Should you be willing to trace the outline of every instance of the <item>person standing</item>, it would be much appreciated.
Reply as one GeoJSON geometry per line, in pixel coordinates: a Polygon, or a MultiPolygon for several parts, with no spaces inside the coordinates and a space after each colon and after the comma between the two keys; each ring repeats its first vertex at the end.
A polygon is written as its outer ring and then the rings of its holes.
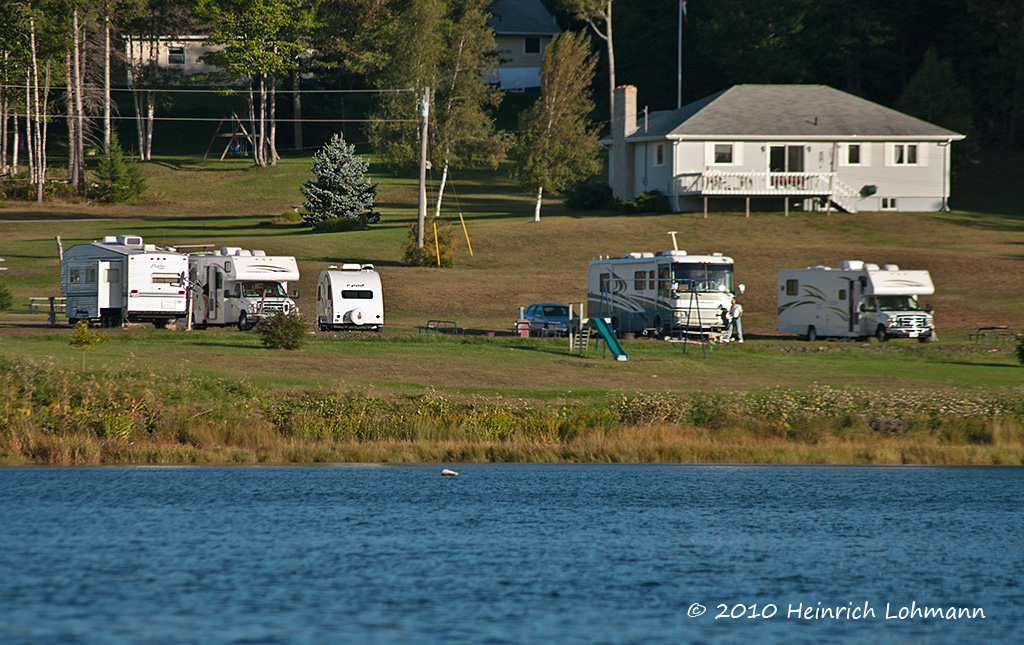
{"type": "Polygon", "coordinates": [[[725,342],[733,341],[732,336],[735,330],[737,337],[739,343],[743,343],[743,337],[741,319],[743,312],[742,306],[733,297],[729,311],[729,315],[730,319],[726,335],[725,342]]]}

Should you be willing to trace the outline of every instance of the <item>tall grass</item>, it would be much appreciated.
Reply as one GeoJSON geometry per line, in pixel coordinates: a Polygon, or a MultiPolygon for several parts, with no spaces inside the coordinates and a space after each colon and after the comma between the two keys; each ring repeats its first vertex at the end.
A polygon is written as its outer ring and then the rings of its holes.
{"type": "Polygon", "coordinates": [[[875,463],[1024,464],[1024,388],[932,393],[820,387],[804,390],[772,389],[727,396],[703,393],[618,395],[599,403],[536,402],[498,397],[460,398],[436,392],[386,398],[339,390],[262,391],[243,381],[197,377],[184,373],[165,375],[128,370],[85,373],[60,369],[51,364],[0,358],[0,464],[157,464],[358,461],[502,462],[875,463]]]}

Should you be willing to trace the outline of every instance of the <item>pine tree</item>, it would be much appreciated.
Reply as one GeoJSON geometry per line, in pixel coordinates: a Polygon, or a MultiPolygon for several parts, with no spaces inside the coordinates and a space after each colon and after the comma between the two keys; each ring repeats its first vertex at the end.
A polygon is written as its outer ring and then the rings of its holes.
{"type": "Polygon", "coordinates": [[[115,203],[127,201],[139,196],[146,190],[145,180],[141,169],[133,158],[126,157],[120,144],[116,132],[112,132],[110,145],[98,165],[96,172],[100,184],[97,190],[99,200],[115,203]]]}
{"type": "Polygon", "coordinates": [[[301,191],[306,198],[303,217],[305,223],[312,226],[329,220],[340,219],[360,220],[365,224],[379,221],[379,214],[373,211],[377,189],[365,175],[369,165],[367,161],[354,153],[355,146],[346,143],[340,134],[335,134],[329,142],[314,155],[311,171],[316,177],[315,181],[307,181],[301,191]]]}

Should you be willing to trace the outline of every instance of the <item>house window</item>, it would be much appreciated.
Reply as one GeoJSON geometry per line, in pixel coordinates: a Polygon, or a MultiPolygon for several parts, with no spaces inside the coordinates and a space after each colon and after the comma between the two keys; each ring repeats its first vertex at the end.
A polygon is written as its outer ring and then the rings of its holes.
{"type": "Polygon", "coordinates": [[[539,37],[524,37],[524,54],[541,54],[541,43],[539,37]]]}
{"type": "Polygon", "coordinates": [[[634,289],[638,291],[643,291],[646,287],[646,271],[637,271],[634,275],[634,289]]]}
{"type": "Polygon", "coordinates": [[[861,149],[859,144],[850,144],[847,149],[847,161],[848,165],[861,165],[861,149]]]}
{"type": "Polygon", "coordinates": [[[665,146],[662,142],[655,145],[654,154],[654,166],[662,166],[665,164],[664,153],[665,146]]]}
{"type": "Polygon", "coordinates": [[[168,65],[184,65],[186,61],[185,58],[185,47],[170,47],[168,51],[168,65]]]}
{"type": "Polygon", "coordinates": [[[896,165],[918,165],[918,150],[916,144],[897,144],[893,146],[893,163],[896,165]]]}
{"type": "Polygon", "coordinates": [[[714,144],[714,164],[733,164],[733,144],[714,144]]]}
{"type": "Polygon", "coordinates": [[[897,210],[897,202],[896,198],[887,198],[883,197],[881,200],[881,210],[889,210],[893,211],[897,210]]]}
{"type": "Polygon", "coordinates": [[[789,296],[794,296],[798,295],[798,287],[799,285],[798,280],[792,279],[786,281],[786,294],[789,296]]]}

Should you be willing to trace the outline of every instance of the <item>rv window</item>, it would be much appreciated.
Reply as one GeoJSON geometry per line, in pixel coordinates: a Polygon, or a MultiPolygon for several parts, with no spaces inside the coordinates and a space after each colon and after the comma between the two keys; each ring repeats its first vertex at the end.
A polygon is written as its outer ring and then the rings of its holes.
{"type": "Polygon", "coordinates": [[[602,273],[599,278],[600,288],[600,292],[607,292],[611,290],[610,279],[610,273],[602,273]]]}
{"type": "Polygon", "coordinates": [[[786,281],[786,294],[789,296],[794,296],[798,295],[798,291],[799,285],[798,280],[792,279],[786,281]]]}
{"type": "Polygon", "coordinates": [[[842,288],[839,292],[839,300],[846,300],[846,290],[842,288]]]}
{"type": "Polygon", "coordinates": [[[658,267],[658,273],[659,289],[664,292],[667,292],[670,288],[669,271],[669,267],[666,263],[658,267]]]}
{"type": "Polygon", "coordinates": [[[651,270],[649,273],[649,281],[648,288],[652,290],[655,289],[656,281],[655,275],[655,271],[651,270]]]}
{"type": "Polygon", "coordinates": [[[257,298],[267,297],[280,298],[288,297],[281,283],[270,281],[253,281],[251,282],[243,282],[238,285],[242,289],[242,297],[257,298]]]}
{"type": "Polygon", "coordinates": [[[373,299],[373,292],[370,290],[342,290],[342,299],[373,299]]]}
{"type": "Polygon", "coordinates": [[[88,284],[96,284],[97,278],[96,269],[92,268],[87,268],[85,276],[85,282],[88,284]]]}
{"type": "Polygon", "coordinates": [[[728,264],[680,263],[674,263],[672,279],[680,283],[680,290],[685,291],[712,292],[733,292],[733,266],[728,264]]]}
{"type": "Polygon", "coordinates": [[[82,280],[81,279],[81,273],[79,269],[75,268],[71,268],[69,271],[69,282],[72,284],[80,284],[82,280]]]}
{"type": "Polygon", "coordinates": [[[155,273],[151,275],[153,284],[163,284],[178,285],[180,282],[180,277],[178,274],[170,273],[155,273]]]}
{"type": "Polygon", "coordinates": [[[120,279],[119,276],[119,269],[116,268],[106,269],[106,277],[105,281],[108,283],[118,283],[120,279]]]}
{"type": "Polygon", "coordinates": [[[643,291],[646,287],[646,271],[637,271],[634,275],[634,289],[638,291],[643,291]]]}

